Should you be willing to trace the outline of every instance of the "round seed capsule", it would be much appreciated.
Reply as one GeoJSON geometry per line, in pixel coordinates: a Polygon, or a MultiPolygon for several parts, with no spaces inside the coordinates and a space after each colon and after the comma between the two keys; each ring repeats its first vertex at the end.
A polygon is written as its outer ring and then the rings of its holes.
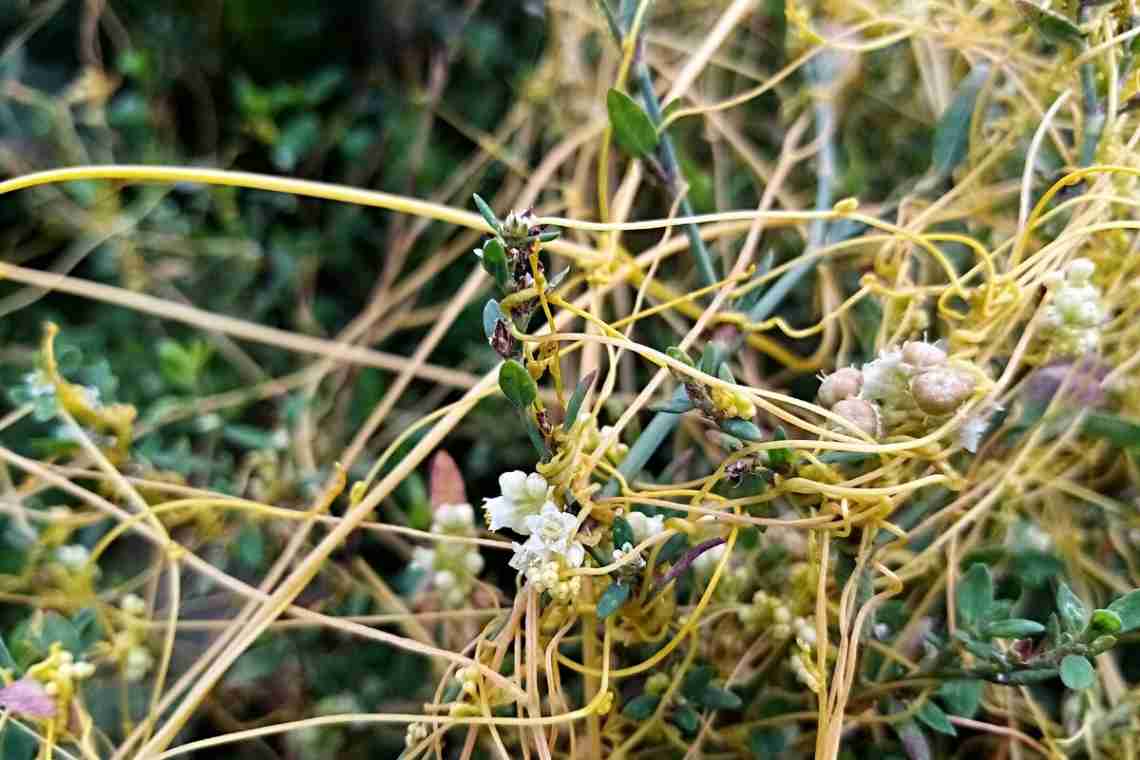
{"type": "Polygon", "coordinates": [[[875,404],[867,400],[856,398],[849,398],[840,401],[834,406],[833,411],[850,422],[857,428],[872,437],[878,437],[881,432],[881,424],[879,410],[875,404]]]}
{"type": "Polygon", "coordinates": [[[976,379],[965,373],[947,369],[935,369],[920,374],[911,381],[910,389],[916,404],[923,412],[933,415],[942,415],[952,413],[971,396],[976,386],[976,379]]]}
{"type": "Polygon", "coordinates": [[[845,367],[826,377],[820,387],[817,396],[820,404],[826,408],[832,408],[840,401],[857,396],[862,388],[863,378],[861,371],[853,367],[845,367]]]}

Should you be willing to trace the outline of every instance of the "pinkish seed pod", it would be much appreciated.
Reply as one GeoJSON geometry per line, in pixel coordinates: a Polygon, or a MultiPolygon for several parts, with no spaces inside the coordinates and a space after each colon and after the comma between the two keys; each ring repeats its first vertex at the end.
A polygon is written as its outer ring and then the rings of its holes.
{"type": "Polygon", "coordinates": [[[943,364],[947,358],[947,353],[936,345],[920,341],[909,341],[902,347],[902,355],[903,361],[918,370],[928,369],[943,364]]]}
{"type": "Polygon", "coordinates": [[[857,428],[873,438],[877,438],[881,433],[881,424],[879,410],[873,402],[857,398],[846,398],[835,404],[833,411],[838,415],[849,421],[857,428]]]}
{"type": "Polygon", "coordinates": [[[965,402],[973,393],[976,386],[976,379],[970,375],[949,369],[935,369],[924,372],[913,379],[910,384],[911,393],[919,409],[930,415],[944,415],[953,412],[965,402]]]}
{"type": "Polygon", "coordinates": [[[826,377],[820,387],[817,396],[820,404],[826,408],[832,408],[841,401],[857,396],[862,389],[863,377],[861,371],[853,367],[845,367],[826,377]]]}

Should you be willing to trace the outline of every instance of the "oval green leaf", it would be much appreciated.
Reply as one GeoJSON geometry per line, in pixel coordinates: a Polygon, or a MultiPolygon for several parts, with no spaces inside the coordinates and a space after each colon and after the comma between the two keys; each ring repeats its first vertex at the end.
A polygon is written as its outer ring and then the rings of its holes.
{"type": "Polygon", "coordinates": [[[1075,690],[1087,689],[1093,686],[1096,681],[1095,671],[1091,663],[1086,657],[1071,654],[1066,656],[1062,661],[1060,667],[1060,674],[1062,682],[1069,688],[1075,690]]]}
{"type": "Polygon", "coordinates": [[[518,408],[524,409],[530,406],[537,396],[537,385],[524,366],[512,358],[503,362],[499,374],[499,382],[500,388],[509,401],[518,408]]]}
{"type": "Polygon", "coordinates": [[[641,157],[650,153],[658,146],[659,138],[656,129],[645,110],[629,96],[618,90],[611,88],[607,95],[607,108],[614,136],[619,145],[633,156],[641,157]]]}

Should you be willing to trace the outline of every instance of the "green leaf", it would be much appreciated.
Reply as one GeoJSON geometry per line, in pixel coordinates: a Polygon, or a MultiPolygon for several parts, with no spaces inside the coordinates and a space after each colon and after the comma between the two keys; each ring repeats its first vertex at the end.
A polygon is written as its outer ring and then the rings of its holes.
{"type": "Polygon", "coordinates": [[[0,667],[12,671],[17,671],[18,667],[16,661],[12,656],[2,638],[0,638],[0,667]]]}
{"type": "Polygon", "coordinates": [[[1058,585],[1056,596],[1056,603],[1061,622],[1065,631],[1074,634],[1084,630],[1088,616],[1088,611],[1084,604],[1062,580],[1058,585]]]}
{"type": "Polygon", "coordinates": [[[484,269],[492,278],[501,292],[507,292],[510,287],[510,276],[508,262],[504,247],[498,238],[492,238],[484,244],[480,258],[484,269]]]}
{"type": "Polygon", "coordinates": [[[493,338],[496,325],[498,321],[507,321],[506,317],[503,313],[499,304],[495,299],[490,299],[484,306],[482,317],[485,336],[489,341],[493,338]]]}
{"type": "Polygon", "coordinates": [[[984,628],[985,634],[991,638],[1008,639],[1016,639],[1036,635],[1044,632],[1046,627],[1035,621],[1017,618],[988,623],[984,628]]]}
{"type": "MultiPolygon", "coordinates": [[[[768,450],[768,456],[769,464],[774,468],[778,468],[783,467],[789,464],[791,460],[791,450],[788,448],[777,448],[768,450]]],[[[787,440],[787,434],[785,430],[782,426],[777,426],[773,435],[773,440],[787,440]]]]}
{"type": "Polygon", "coordinates": [[[743,703],[740,697],[730,690],[710,685],[703,692],[699,700],[700,704],[709,709],[718,710],[735,710],[740,708],[743,703]]]}
{"type": "Polygon", "coordinates": [[[606,590],[599,599],[597,605],[597,613],[599,620],[603,620],[618,610],[628,600],[631,590],[630,586],[620,582],[613,582],[606,590]]]}
{"type": "Polygon", "coordinates": [[[1112,610],[1108,609],[1098,609],[1093,612],[1089,626],[1089,638],[1093,638],[1102,635],[1119,633],[1123,627],[1123,621],[1119,614],[1112,610]]]}
{"type": "Polygon", "coordinates": [[[499,385],[506,398],[519,409],[524,409],[530,406],[537,396],[537,385],[524,366],[520,362],[508,358],[501,366],[499,374],[499,385]]]}
{"type": "Polygon", "coordinates": [[[1086,417],[1083,425],[1082,432],[1087,435],[1106,440],[1118,447],[1128,449],[1140,447],[1140,423],[1117,415],[1092,412],[1086,417]]]}
{"type": "Polygon", "coordinates": [[[682,706],[675,711],[672,721],[683,733],[688,735],[695,733],[699,725],[699,716],[695,710],[688,706],[682,706]]]}
{"type": "Polygon", "coordinates": [[[619,516],[614,520],[612,530],[612,538],[613,544],[616,549],[620,549],[626,544],[634,544],[634,537],[632,528],[627,520],[623,517],[619,516]]]}
{"type": "Polygon", "coordinates": [[[501,223],[491,208],[478,194],[473,194],[473,200],[476,207],[490,228],[491,231],[497,234],[501,233],[501,223]]]}
{"type": "Polygon", "coordinates": [[[916,721],[908,719],[896,724],[894,728],[902,743],[907,756],[911,760],[931,760],[933,756],[926,735],[916,721]]]}
{"type": "Polygon", "coordinates": [[[959,584],[957,592],[957,607],[961,622],[965,627],[974,628],[989,616],[993,603],[993,580],[988,567],[980,563],[975,563],[969,569],[959,584]]]}
{"type": "Polygon", "coordinates": [[[658,555],[658,563],[667,563],[672,562],[682,555],[689,547],[689,541],[687,536],[682,533],[677,533],[667,540],[658,555]]]}
{"type": "Polygon", "coordinates": [[[655,150],[659,142],[659,137],[652,121],[644,109],[629,96],[611,87],[607,95],[607,108],[615,139],[627,152],[636,157],[641,157],[655,150]]]}
{"type": "Polygon", "coordinates": [[[977,97],[990,72],[989,64],[979,62],[962,82],[956,92],[954,98],[944,111],[938,122],[934,137],[932,168],[940,176],[948,176],[966,156],[968,147],[971,121],[977,97]]]}
{"type": "Polygon", "coordinates": [[[711,685],[712,680],[715,675],[715,671],[711,666],[701,665],[691,668],[686,674],[681,689],[682,695],[691,701],[699,701],[707,688],[711,685]]]}
{"type": "Polygon", "coordinates": [[[31,760],[39,751],[39,742],[34,734],[20,728],[9,722],[4,728],[0,738],[0,756],[5,760],[31,760]]]}
{"type": "Polygon", "coordinates": [[[786,749],[786,738],[782,731],[770,729],[755,729],[749,734],[748,747],[755,758],[771,758],[777,756],[786,749]]]}
{"type": "Polygon", "coordinates": [[[1034,669],[1014,672],[1007,675],[1007,681],[1011,684],[1024,685],[1046,681],[1056,677],[1058,671],[1054,668],[1044,668],[1042,669],[1034,669]]]}
{"type": "Polygon", "coordinates": [[[940,686],[937,693],[948,710],[952,714],[967,718],[973,718],[977,713],[980,703],[984,685],[983,681],[976,679],[962,679],[949,681],[940,686]]]}
{"type": "Polygon", "coordinates": [[[622,709],[622,713],[625,717],[635,721],[642,721],[646,720],[654,714],[661,701],[661,697],[654,694],[644,693],[627,702],[622,709]]]}
{"type": "Polygon", "coordinates": [[[730,435],[745,441],[754,442],[759,442],[763,440],[763,435],[759,428],[753,423],[747,420],[736,418],[731,418],[720,421],[719,425],[722,430],[730,435]]]}
{"type": "Polygon", "coordinates": [[[916,714],[917,719],[937,732],[952,736],[956,736],[956,730],[944,711],[934,702],[930,700],[926,700],[919,709],[916,714]]]}
{"type": "Polygon", "coordinates": [[[321,135],[321,126],[319,118],[312,112],[298,114],[288,120],[280,132],[273,148],[272,159],[277,168],[284,171],[293,171],[302,158],[316,147],[321,135]]]}
{"type": "MultiPolygon", "coordinates": [[[[650,406],[650,410],[656,413],[683,414],[695,408],[694,404],[691,402],[686,394],[682,397],[676,397],[664,402],[650,406]]],[[[681,392],[685,393],[682,387],[681,392]]]]}
{"type": "Polygon", "coordinates": [[[1017,6],[1023,17],[1047,39],[1053,42],[1079,42],[1085,35],[1078,25],[1062,14],[1050,9],[1042,7],[1031,0],[1017,0],[1017,6]]]}
{"type": "Polygon", "coordinates": [[[1117,599],[1106,608],[1118,615],[1121,621],[1121,631],[1125,632],[1140,628],[1140,589],[1136,589],[1117,599]]]}
{"type": "Polygon", "coordinates": [[[241,529],[233,546],[235,555],[244,566],[251,569],[257,569],[261,567],[265,557],[265,536],[257,525],[247,522],[241,529]]]}
{"type": "Polygon", "coordinates": [[[1079,690],[1091,688],[1096,682],[1096,674],[1091,662],[1085,657],[1079,655],[1069,654],[1061,661],[1060,670],[1060,676],[1062,681],[1068,689],[1079,690]]]}
{"type": "Polygon", "coordinates": [[[716,340],[707,342],[698,361],[697,367],[700,371],[710,375],[718,375],[721,366],[724,360],[724,345],[716,340]]]}
{"type": "Polygon", "coordinates": [[[566,415],[563,426],[565,431],[569,431],[575,422],[579,413],[582,404],[587,394],[595,381],[597,374],[596,368],[582,378],[576,387],[568,403],[566,415]]]}

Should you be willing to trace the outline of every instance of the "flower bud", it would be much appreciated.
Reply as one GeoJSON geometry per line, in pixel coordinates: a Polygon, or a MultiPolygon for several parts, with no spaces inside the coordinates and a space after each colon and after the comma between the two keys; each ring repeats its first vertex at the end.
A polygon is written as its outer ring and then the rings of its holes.
{"type": "Polygon", "coordinates": [[[857,398],[848,398],[839,402],[834,406],[833,411],[851,423],[857,428],[871,437],[878,437],[881,432],[881,424],[879,410],[875,404],[866,400],[857,398]]]}
{"type": "Polygon", "coordinates": [[[976,379],[965,373],[944,369],[935,369],[920,374],[911,381],[910,390],[917,406],[924,412],[931,415],[942,415],[951,413],[963,404],[972,394],[976,386],[976,379]]]}
{"type": "Polygon", "coordinates": [[[943,364],[946,360],[947,356],[945,351],[936,345],[920,341],[909,341],[902,347],[902,355],[903,361],[918,370],[928,369],[943,364]]]}
{"type": "Polygon", "coordinates": [[[862,388],[863,378],[861,371],[853,367],[845,367],[826,377],[820,387],[817,396],[820,404],[826,408],[832,408],[841,401],[857,396],[862,388]]]}

